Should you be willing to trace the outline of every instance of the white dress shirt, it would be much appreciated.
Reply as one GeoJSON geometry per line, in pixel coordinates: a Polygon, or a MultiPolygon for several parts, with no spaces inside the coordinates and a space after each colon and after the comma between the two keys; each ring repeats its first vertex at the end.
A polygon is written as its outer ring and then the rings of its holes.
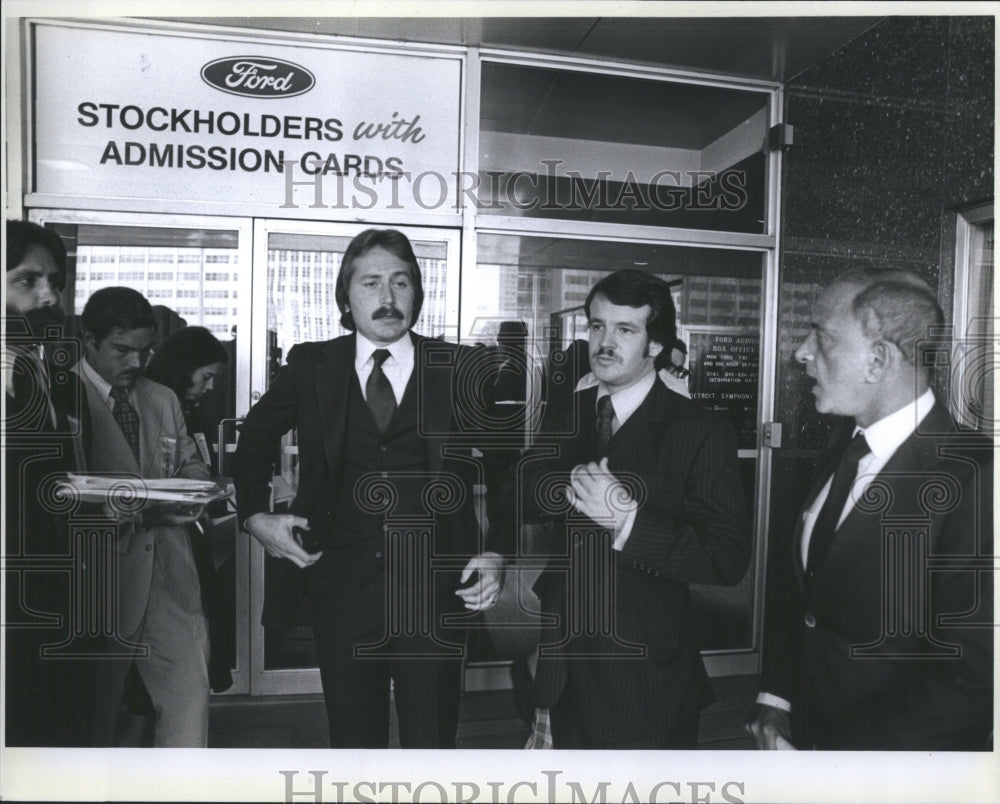
{"type": "MultiPolygon", "coordinates": [[[[838,528],[872,482],[902,443],[914,433],[917,427],[930,411],[935,401],[932,390],[928,389],[921,397],[863,430],[856,426],[852,435],[862,432],[871,451],[859,460],[857,476],[836,524],[838,528]]],[[[803,563],[806,561],[813,528],[829,492],[833,478],[832,473],[810,507],[803,513],[802,546],[803,563]]]]}
{"type": "Polygon", "coordinates": [[[387,346],[381,346],[373,343],[358,332],[356,335],[355,367],[363,396],[366,396],[366,384],[374,366],[373,353],[378,349],[387,349],[390,353],[382,365],[382,369],[392,388],[398,406],[400,405],[414,367],[415,353],[413,341],[408,331],[402,338],[387,346]]]}
{"type": "MultiPolygon", "coordinates": [[[[86,356],[80,360],[81,369],[85,375],[100,393],[101,398],[112,412],[114,411],[115,402],[111,395],[112,387],[87,361],[86,356]]],[[[135,408],[136,402],[133,389],[127,389],[129,403],[135,408]]]]}
{"type": "MultiPolygon", "coordinates": [[[[602,397],[610,395],[614,414],[612,421],[612,434],[616,433],[640,406],[651,390],[656,379],[656,371],[651,371],[633,384],[623,389],[613,391],[602,384],[591,371],[578,382],[575,391],[578,392],[596,386],[598,390],[596,400],[599,401],[602,397]]],[[[620,551],[624,548],[632,529],[637,512],[634,508],[627,516],[624,523],[616,535],[612,545],[614,549],[620,551]]]]}

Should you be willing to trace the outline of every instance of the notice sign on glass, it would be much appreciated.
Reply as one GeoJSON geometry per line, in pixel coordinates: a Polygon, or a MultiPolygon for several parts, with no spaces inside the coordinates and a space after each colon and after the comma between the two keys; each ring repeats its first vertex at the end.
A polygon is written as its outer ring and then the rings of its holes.
{"type": "Polygon", "coordinates": [[[729,419],[738,432],[738,449],[757,449],[757,413],[759,366],[759,333],[743,331],[689,331],[689,362],[691,373],[689,385],[692,399],[706,409],[729,419]]]}

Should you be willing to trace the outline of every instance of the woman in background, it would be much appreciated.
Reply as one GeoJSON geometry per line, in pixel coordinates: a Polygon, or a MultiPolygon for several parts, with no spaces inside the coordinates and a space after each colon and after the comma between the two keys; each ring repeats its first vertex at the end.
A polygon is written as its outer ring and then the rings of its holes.
{"type": "MultiPolygon", "coordinates": [[[[202,409],[201,403],[213,389],[215,378],[221,375],[228,360],[227,350],[210,331],[204,327],[192,326],[177,330],[158,346],[144,371],[145,376],[172,389],[180,401],[187,431],[194,440],[205,463],[216,472],[217,463],[212,459],[216,430],[202,409]]],[[[222,557],[213,557],[212,536],[224,537],[226,533],[217,533],[219,527],[234,529],[235,518],[231,517],[224,523],[213,524],[212,518],[207,515],[189,527],[192,549],[197,563],[202,596],[202,605],[209,623],[210,654],[209,677],[212,690],[219,693],[232,685],[231,669],[235,658],[235,632],[234,619],[235,597],[235,560],[232,551],[233,539],[220,539],[220,544],[227,549],[222,557]]],[[[209,507],[209,514],[217,519],[226,515],[225,502],[218,502],[209,507]]]]}
{"type": "Polygon", "coordinates": [[[202,459],[212,468],[213,463],[210,445],[214,443],[213,430],[201,408],[201,401],[213,390],[215,378],[221,374],[228,359],[227,351],[211,332],[204,327],[193,326],[182,328],[171,335],[157,347],[144,372],[147,377],[172,389],[180,401],[188,433],[195,440],[202,459]]]}

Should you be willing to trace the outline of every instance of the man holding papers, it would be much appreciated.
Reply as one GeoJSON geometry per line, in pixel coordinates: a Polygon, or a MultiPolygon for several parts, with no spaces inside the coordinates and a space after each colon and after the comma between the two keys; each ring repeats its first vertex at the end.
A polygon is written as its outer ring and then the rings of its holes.
{"type": "Polygon", "coordinates": [[[142,479],[179,478],[209,480],[209,468],[198,458],[195,444],[186,431],[180,405],[173,391],[141,376],[154,339],[155,323],[151,306],[141,294],[126,287],[110,287],[95,292],[81,313],[85,356],[75,369],[85,383],[93,427],[88,466],[95,473],[126,473],[136,478],[135,489],[141,499],[124,507],[110,501],[104,507],[116,521],[117,586],[111,589],[116,638],[108,641],[120,655],[122,644],[135,644],[134,656],[110,656],[100,665],[94,727],[95,745],[121,745],[119,718],[133,661],[155,710],[155,746],[202,747],[207,744],[209,684],[207,671],[209,648],[207,626],[201,603],[197,571],[184,525],[200,516],[202,504],[141,500],[142,479]]]}

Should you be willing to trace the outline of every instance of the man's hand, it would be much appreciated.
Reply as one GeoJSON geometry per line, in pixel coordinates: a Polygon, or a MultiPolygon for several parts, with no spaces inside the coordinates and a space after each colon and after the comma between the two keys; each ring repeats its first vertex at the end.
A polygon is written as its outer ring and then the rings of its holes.
{"type": "Polygon", "coordinates": [[[475,611],[486,610],[493,606],[502,589],[504,558],[498,554],[491,552],[485,552],[472,558],[465,567],[459,582],[463,584],[468,581],[474,572],[478,572],[479,577],[473,585],[467,588],[457,589],[456,594],[463,599],[466,608],[475,611]]]}
{"type": "Polygon", "coordinates": [[[246,529],[264,548],[269,555],[290,560],[301,569],[316,562],[323,553],[307,553],[293,534],[292,529],[296,527],[309,530],[308,519],[290,514],[272,514],[258,513],[248,518],[245,524],[246,529]]]}
{"type": "Polygon", "coordinates": [[[608,468],[608,459],[604,456],[599,464],[592,462],[575,466],[571,473],[571,484],[567,491],[568,498],[574,508],[599,524],[610,525],[617,531],[621,530],[629,514],[637,505],[623,484],[618,481],[608,468]]]}
{"type": "Polygon", "coordinates": [[[758,748],[764,750],[796,750],[791,741],[791,729],[790,714],[784,710],[776,707],[764,704],[756,704],[752,718],[747,722],[746,729],[754,738],[758,748]]]}

